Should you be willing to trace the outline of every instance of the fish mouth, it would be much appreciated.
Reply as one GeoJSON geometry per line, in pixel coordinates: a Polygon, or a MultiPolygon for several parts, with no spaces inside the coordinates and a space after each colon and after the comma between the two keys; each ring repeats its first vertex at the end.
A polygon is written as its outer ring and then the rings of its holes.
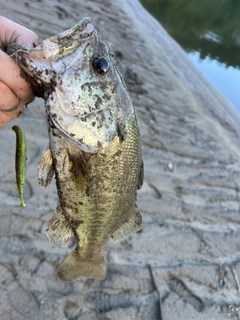
{"type": "Polygon", "coordinates": [[[69,47],[67,46],[72,46],[72,43],[81,43],[86,41],[93,37],[97,32],[97,31],[91,19],[87,17],[79,21],[80,22],[73,27],[57,35],[58,46],[60,43],[61,45],[61,41],[63,41],[62,46],[63,44],[65,50],[69,47]]]}
{"type": "Polygon", "coordinates": [[[66,139],[72,144],[81,150],[88,153],[94,153],[98,152],[99,148],[99,146],[92,146],[85,144],[78,139],[78,140],[74,139],[74,137],[70,134],[60,125],[58,121],[51,116],[51,114],[48,114],[48,118],[50,119],[52,126],[54,126],[55,130],[56,128],[62,137],[63,136],[66,139]]]}
{"type": "MultiPolygon", "coordinates": [[[[47,39],[42,42],[42,50],[45,58],[52,60],[58,60],[70,51],[74,50],[78,47],[83,43],[88,41],[97,35],[97,31],[91,19],[87,17],[81,20],[73,27],[47,39]]],[[[34,52],[38,47],[36,49],[32,49],[34,52]]]]}

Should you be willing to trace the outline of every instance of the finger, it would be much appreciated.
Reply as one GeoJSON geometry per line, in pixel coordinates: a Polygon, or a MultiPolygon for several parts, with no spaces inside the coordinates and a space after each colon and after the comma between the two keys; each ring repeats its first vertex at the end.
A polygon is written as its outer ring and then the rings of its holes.
{"type": "Polygon", "coordinates": [[[22,112],[23,106],[25,105],[22,101],[18,100],[16,104],[13,107],[2,111],[0,109],[0,128],[8,122],[20,116],[22,112]]]}
{"type": "Polygon", "coordinates": [[[13,107],[14,111],[10,112],[6,112],[0,111],[0,128],[8,122],[20,116],[22,112],[23,105],[19,100],[19,103],[13,107]]]}
{"type": "Polygon", "coordinates": [[[17,96],[11,91],[9,87],[4,84],[4,83],[0,82],[0,126],[2,126],[9,121],[18,117],[21,113],[23,107],[26,102],[24,101],[19,100],[17,96]]]}
{"type": "Polygon", "coordinates": [[[39,40],[37,35],[32,31],[27,28],[16,23],[2,16],[0,16],[0,47],[4,48],[6,50],[9,44],[15,42],[18,44],[25,44],[29,46],[29,47],[33,47],[35,43],[37,45],[39,44],[39,40]]]}
{"type": "Polygon", "coordinates": [[[18,98],[13,92],[5,83],[1,82],[0,83],[0,110],[2,111],[6,110],[11,109],[17,104],[19,99],[18,98]]]}
{"type": "Polygon", "coordinates": [[[6,84],[14,93],[19,99],[28,102],[33,100],[34,96],[32,92],[30,84],[20,75],[23,74],[20,69],[17,65],[15,61],[6,54],[4,52],[0,51],[0,71],[1,69],[0,76],[0,82],[2,82],[6,84]]]}
{"type": "Polygon", "coordinates": [[[19,99],[19,97],[15,95],[13,91],[4,83],[0,81],[0,111],[6,112],[7,113],[14,112],[18,109],[23,107],[24,105],[29,103],[33,101],[35,97],[34,95],[32,99],[33,100],[25,100],[19,99]]]}
{"type": "Polygon", "coordinates": [[[8,122],[16,118],[17,117],[13,114],[7,114],[0,112],[0,127],[2,127],[8,122]]]}

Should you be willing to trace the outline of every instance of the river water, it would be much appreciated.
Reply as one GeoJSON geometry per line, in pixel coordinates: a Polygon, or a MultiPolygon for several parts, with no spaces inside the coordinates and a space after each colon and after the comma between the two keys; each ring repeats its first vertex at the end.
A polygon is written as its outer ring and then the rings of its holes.
{"type": "Polygon", "coordinates": [[[139,0],[142,4],[163,26],[167,31],[185,50],[191,60],[197,68],[228,100],[232,104],[234,108],[240,112],[240,26],[239,22],[240,18],[240,0],[204,0],[200,1],[194,0],[139,0]]]}

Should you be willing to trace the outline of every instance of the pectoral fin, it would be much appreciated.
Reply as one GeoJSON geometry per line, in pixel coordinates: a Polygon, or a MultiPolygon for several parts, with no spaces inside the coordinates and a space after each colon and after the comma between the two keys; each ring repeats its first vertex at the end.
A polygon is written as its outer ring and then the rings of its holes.
{"type": "Polygon", "coordinates": [[[54,176],[54,171],[52,161],[52,157],[51,152],[49,146],[44,152],[38,166],[38,181],[41,187],[44,188],[45,188],[49,185],[52,180],[54,176]]]}
{"type": "Polygon", "coordinates": [[[117,242],[121,240],[132,233],[134,233],[142,229],[143,225],[142,224],[142,218],[141,214],[138,209],[138,208],[134,203],[134,205],[131,210],[130,215],[130,217],[124,221],[121,225],[111,236],[111,238],[113,242],[117,242]]]}
{"type": "Polygon", "coordinates": [[[70,246],[74,238],[74,234],[70,225],[68,221],[64,215],[60,206],[58,206],[52,217],[49,221],[47,226],[46,233],[47,238],[53,243],[62,248],[65,248],[70,246]]]}

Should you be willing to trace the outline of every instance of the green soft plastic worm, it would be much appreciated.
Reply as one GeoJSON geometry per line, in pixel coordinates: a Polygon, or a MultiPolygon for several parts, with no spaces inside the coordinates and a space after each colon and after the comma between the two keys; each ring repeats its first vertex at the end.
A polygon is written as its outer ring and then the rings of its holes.
{"type": "Polygon", "coordinates": [[[18,126],[13,126],[12,129],[16,134],[16,147],[15,162],[16,180],[20,201],[20,207],[24,207],[27,205],[24,203],[23,196],[23,192],[25,181],[26,173],[26,169],[27,151],[25,134],[23,130],[23,129],[18,126]]]}

